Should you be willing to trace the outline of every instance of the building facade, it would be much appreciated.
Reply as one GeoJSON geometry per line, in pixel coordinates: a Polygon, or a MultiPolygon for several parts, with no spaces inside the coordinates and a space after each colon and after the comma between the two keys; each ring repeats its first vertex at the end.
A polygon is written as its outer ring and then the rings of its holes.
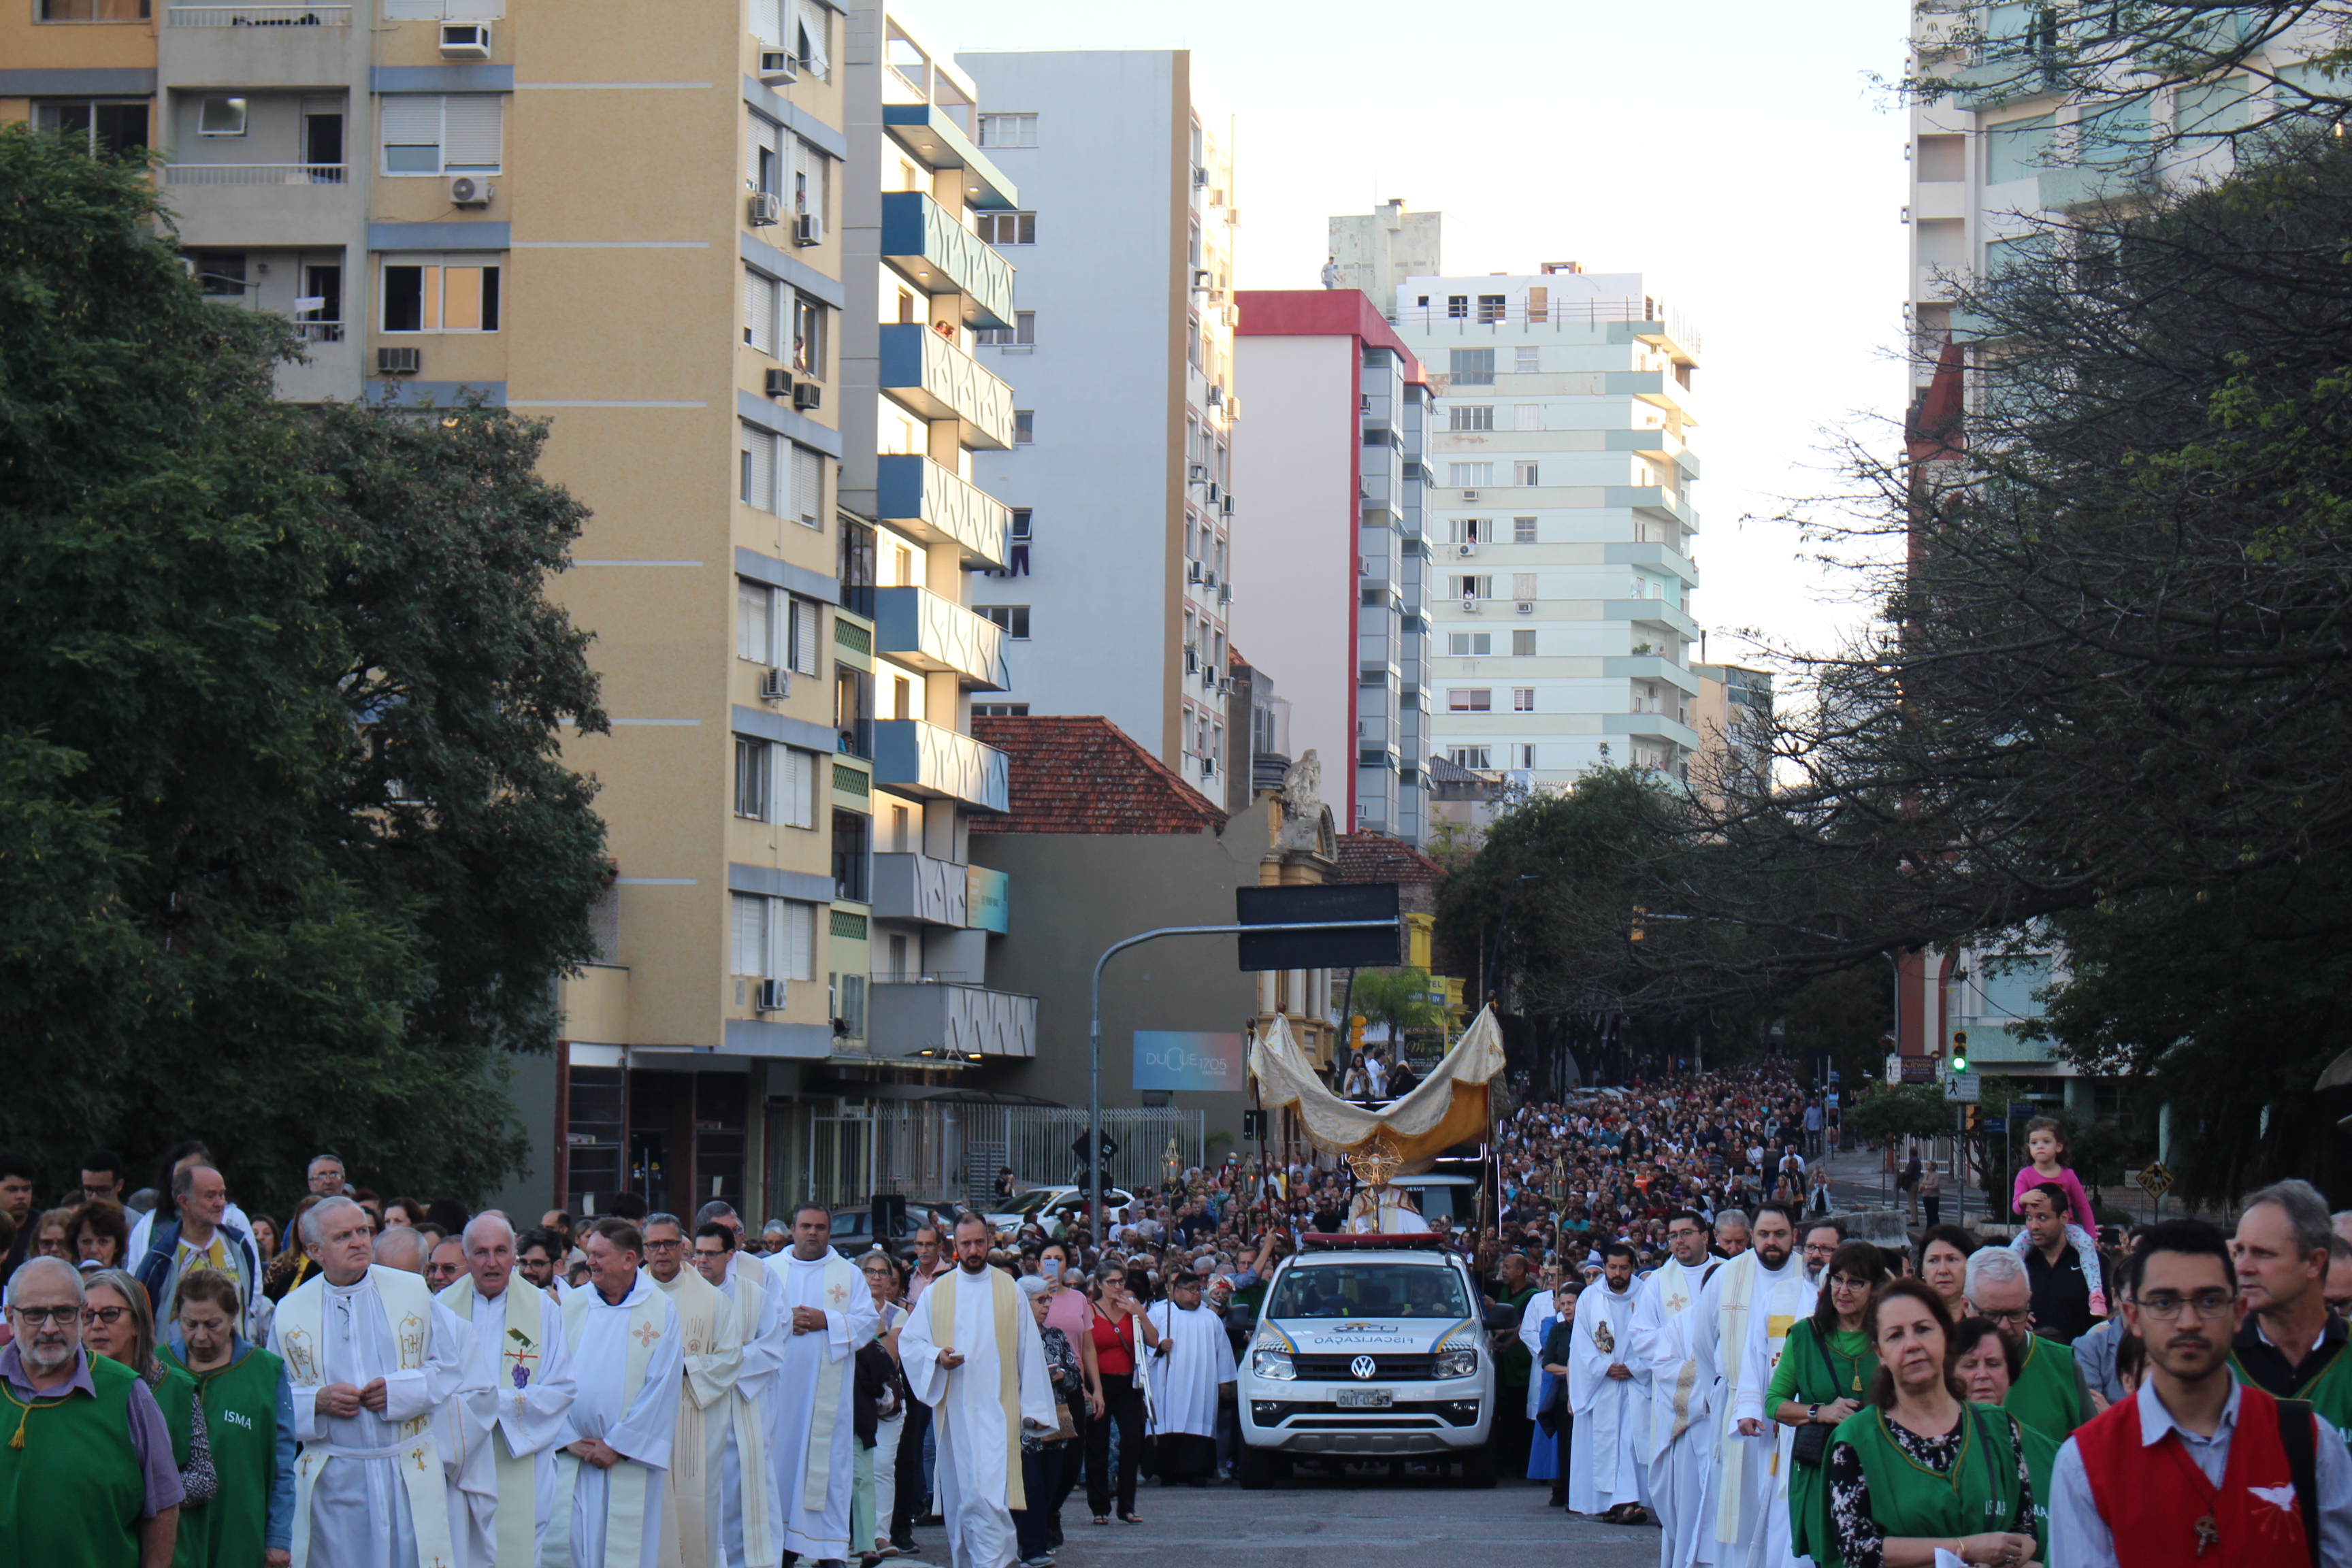
{"type": "Polygon", "coordinates": [[[1427,653],[1422,450],[1429,392],[1419,363],[1366,295],[1354,289],[1242,292],[1236,363],[1255,395],[1253,418],[1234,441],[1234,486],[1248,500],[1236,513],[1233,559],[1243,581],[1281,585],[1279,594],[1244,595],[1234,610],[1234,634],[1291,705],[1292,743],[1330,769],[1332,805],[1343,823],[1419,845],[1426,833],[1425,772],[1430,727],[1423,676],[1427,653]]]}
{"type": "Polygon", "coordinates": [[[1771,781],[1773,681],[1771,672],[1729,664],[1713,664],[1701,661],[1690,666],[1698,686],[1692,706],[1692,725],[1699,738],[1699,761],[1692,771],[1695,786],[1719,800],[1719,781],[1736,773],[1748,789],[1769,789],[1771,781]]]}
{"type": "Polygon", "coordinates": [[[973,482],[1013,510],[1013,559],[1002,575],[979,584],[975,602],[1010,626],[1010,688],[989,703],[1005,713],[1104,715],[1213,797],[1223,792],[1231,727],[1225,683],[1232,587],[1229,534],[1234,385],[1232,268],[1236,222],[1230,121],[1207,101],[1187,51],[972,53],[958,57],[991,108],[981,119],[980,150],[1018,184],[1024,206],[982,226],[1022,270],[1022,305],[1013,324],[983,339],[980,360],[1020,389],[1013,446],[974,461],[973,482]]]}

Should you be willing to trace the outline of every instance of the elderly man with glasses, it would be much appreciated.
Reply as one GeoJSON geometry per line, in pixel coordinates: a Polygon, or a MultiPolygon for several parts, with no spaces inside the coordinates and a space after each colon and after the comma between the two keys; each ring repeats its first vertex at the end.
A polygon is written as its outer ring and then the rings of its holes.
{"type": "Polygon", "coordinates": [[[0,1442],[0,1534],[22,1563],[72,1564],[98,1568],[164,1568],[171,1562],[184,1493],[168,1430],[152,1395],[134,1371],[108,1358],[91,1358],[81,1347],[84,1286],[76,1269],[57,1258],[32,1258],[11,1279],[6,1316],[15,1341],[0,1352],[0,1422],[11,1434],[0,1442]]]}
{"type": "Polygon", "coordinates": [[[2090,1390],[2071,1347],[2035,1333],[2031,1283],[2024,1261],[2006,1247],[1986,1247],[1970,1256],[1966,1271],[1966,1297],[1973,1313],[1991,1320],[2019,1360],[2019,1369],[2004,1408],[2023,1424],[2061,1440],[2105,1406],[2090,1390]]]}

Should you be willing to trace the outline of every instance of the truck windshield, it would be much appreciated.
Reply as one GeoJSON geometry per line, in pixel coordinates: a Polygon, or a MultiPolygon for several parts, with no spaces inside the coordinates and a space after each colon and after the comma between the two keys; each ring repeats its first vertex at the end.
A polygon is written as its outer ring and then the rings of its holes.
{"type": "Polygon", "coordinates": [[[1470,1314],[1466,1295],[1456,1269],[1441,1265],[1367,1262],[1322,1264],[1290,1268],[1277,1285],[1265,1314],[1271,1318],[1381,1317],[1459,1319],[1470,1314]]]}

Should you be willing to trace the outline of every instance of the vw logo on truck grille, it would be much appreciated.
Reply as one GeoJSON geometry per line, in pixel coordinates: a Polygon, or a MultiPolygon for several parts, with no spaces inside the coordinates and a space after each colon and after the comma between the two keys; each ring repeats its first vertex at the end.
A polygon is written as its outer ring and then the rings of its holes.
{"type": "Polygon", "coordinates": [[[1375,1358],[1368,1354],[1359,1354],[1350,1361],[1349,1369],[1352,1376],[1359,1380],[1369,1380],[1377,1373],[1377,1363],[1375,1358]]]}

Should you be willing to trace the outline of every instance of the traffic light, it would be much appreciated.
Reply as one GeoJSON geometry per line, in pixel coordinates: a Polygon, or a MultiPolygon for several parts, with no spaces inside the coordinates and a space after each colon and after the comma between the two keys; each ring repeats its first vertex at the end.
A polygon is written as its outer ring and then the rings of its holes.
{"type": "Polygon", "coordinates": [[[1630,941],[1635,942],[1643,942],[1645,938],[1645,923],[1646,909],[1643,906],[1633,906],[1631,912],[1630,941]]]}
{"type": "Polygon", "coordinates": [[[1349,1021],[1349,1045],[1351,1051],[1360,1053],[1365,1048],[1364,1031],[1367,1021],[1365,1016],[1351,1016],[1349,1021]]]}
{"type": "Polygon", "coordinates": [[[1976,1104],[1963,1104],[1963,1128],[1966,1132],[1972,1133],[1977,1131],[1979,1107],[1976,1104]]]}
{"type": "Polygon", "coordinates": [[[1966,1030],[1954,1030],[1951,1036],[1950,1070],[1956,1073],[1965,1073],[1969,1070],[1968,1051],[1968,1037],[1966,1030]]]}

